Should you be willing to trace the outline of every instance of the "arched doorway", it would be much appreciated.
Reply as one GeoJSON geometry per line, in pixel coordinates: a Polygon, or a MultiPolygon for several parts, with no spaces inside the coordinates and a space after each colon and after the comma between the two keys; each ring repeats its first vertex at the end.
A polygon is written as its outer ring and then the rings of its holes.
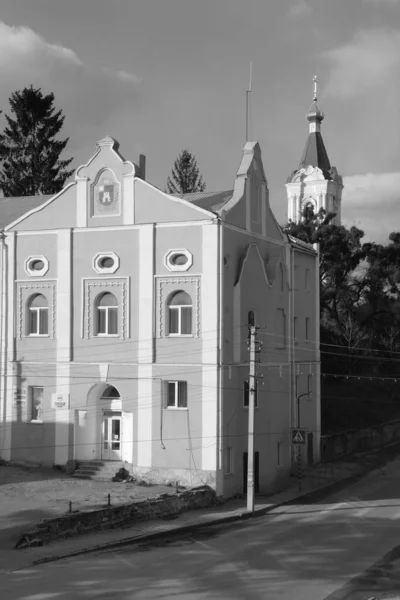
{"type": "Polygon", "coordinates": [[[119,403],[120,399],[120,395],[117,389],[113,385],[108,385],[102,392],[100,401],[102,409],[102,426],[101,457],[104,460],[111,460],[120,461],[122,457],[122,414],[121,410],[116,409],[116,404],[120,409],[119,403]]]}

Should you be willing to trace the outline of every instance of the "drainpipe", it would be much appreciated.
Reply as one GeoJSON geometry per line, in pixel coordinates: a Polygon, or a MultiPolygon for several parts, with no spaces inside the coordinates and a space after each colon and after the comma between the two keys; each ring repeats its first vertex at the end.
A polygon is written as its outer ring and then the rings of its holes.
{"type": "Polygon", "coordinates": [[[0,349],[1,355],[0,392],[0,418],[2,437],[0,449],[7,450],[3,447],[6,437],[6,418],[7,414],[6,405],[6,369],[7,365],[6,354],[7,344],[6,346],[7,332],[7,262],[5,236],[4,230],[0,230],[1,257],[1,339],[0,349]]]}
{"type": "MultiPolygon", "coordinates": [[[[223,223],[221,219],[217,219],[218,237],[218,309],[217,313],[218,317],[218,355],[217,359],[218,365],[218,396],[217,400],[218,412],[218,421],[217,468],[220,472],[221,480],[223,484],[222,444],[223,436],[223,425],[222,421],[223,417],[222,407],[223,385],[223,336],[224,326],[223,322],[224,318],[224,291],[223,278],[224,274],[223,255],[223,223]]],[[[222,488],[221,494],[224,492],[222,488]]]]}
{"type": "Polygon", "coordinates": [[[290,315],[291,337],[290,343],[291,357],[290,356],[291,364],[291,428],[293,428],[295,421],[295,400],[297,395],[296,382],[296,362],[295,349],[294,326],[295,299],[294,298],[294,272],[295,274],[294,263],[295,253],[294,248],[291,243],[290,252],[291,259],[290,262],[291,279],[290,284],[290,315]]]}

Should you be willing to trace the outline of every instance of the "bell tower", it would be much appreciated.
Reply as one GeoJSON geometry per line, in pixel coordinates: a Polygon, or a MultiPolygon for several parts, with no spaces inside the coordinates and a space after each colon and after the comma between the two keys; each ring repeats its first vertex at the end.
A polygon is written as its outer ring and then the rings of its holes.
{"type": "Polygon", "coordinates": [[[299,166],[288,178],[286,184],[288,203],[288,220],[295,222],[299,221],[304,210],[308,205],[316,214],[322,207],[328,212],[337,213],[332,222],[336,225],[341,225],[341,201],[343,185],[342,180],[335,167],[331,166],[321,133],[321,126],[324,116],[317,103],[317,75],[313,77],[314,88],[313,100],[307,115],[307,120],[309,124],[309,133],[299,166]]]}

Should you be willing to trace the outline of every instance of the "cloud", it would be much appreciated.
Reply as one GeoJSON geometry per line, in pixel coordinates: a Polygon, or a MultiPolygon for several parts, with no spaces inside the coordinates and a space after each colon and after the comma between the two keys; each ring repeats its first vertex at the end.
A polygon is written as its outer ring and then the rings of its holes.
{"type": "Polygon", "coordinates": [[[377,5],[375,6],[388,5],[400,5],[400,0],[363,0],[364,4],[377,5]]]}
{"type": "Polygon", "coordinates": [[[12,27],[0,21],[0,79],[2,83],[0,90],[0,108],[8,115],[8,98],[11,92],[31,85],[42,88],[43,93],[54,92],[56,108],[62,108],[66,118],[64,135],[71,135],[70,146],[78,148],[89,139],[104,136],[107,120],[113,113],[117,113],[127,105],[133,106],[139,100],[139,76],[121,69],[99,68],[83,62],[74,50],[57,43],[51,43],[28,27],[12,27]]]}
{"type": "Polygon", "coordinates": [[[400,30],[371,29],[359,31],[350,42],[326,52],[323,57],[329,61],[331,68],[325,91],[330,95],[345,98],[353,98],[357,96],[363,96],[372,88],[387,86],[391,88],[396,84],[394,76],[400,65],[400,30]]]}
{"type": "Polygon", "coordinates": [[[306,15],[311,12],[312,9],[309,3],[305,0],[299,0],[298,2],[290,7],[288,12],[288,16],[291,18],[300,18],[306,15]]]}
{"type": "Polygon", "coordinates": [[[353,175],[344,177],[344,186],[342,204],[342,223],[348,227],[355,225],[365,232],[364,241],[374,241],[382,243],[388,243],[388,236],[393,231],[400,231],[400,172],[393,172],[389,173],[372,173],[353,175]]]}

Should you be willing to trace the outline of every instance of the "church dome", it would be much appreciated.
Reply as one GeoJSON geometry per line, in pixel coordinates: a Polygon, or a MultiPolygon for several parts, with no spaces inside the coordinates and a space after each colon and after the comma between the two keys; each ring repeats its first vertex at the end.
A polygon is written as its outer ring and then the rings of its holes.
{"type": "Polygon", "coordinates": [[[316,99],[314,99],[307,114],[307,121],[311,123],[312,123],[316,122],[321,123],[324,118],[324,114],[319,107],[317,103],[316,99]]]}

